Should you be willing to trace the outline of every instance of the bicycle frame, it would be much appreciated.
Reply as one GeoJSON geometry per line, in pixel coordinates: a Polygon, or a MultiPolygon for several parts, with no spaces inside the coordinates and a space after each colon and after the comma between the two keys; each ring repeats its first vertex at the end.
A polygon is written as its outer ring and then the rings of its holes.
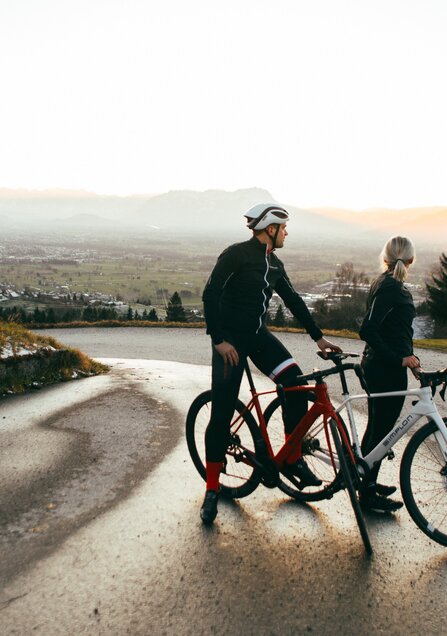
{"type": "Polygon", "coordinates": [[[426,416],[436,423],[438,431],[435,435],[444,457],[447,463],[447,428],[437,409],[432,395],[431,388],[428,386],[415,389],[369,394],[362,394],[350,396],[348,392],[343,394],[344,400],[336,410],[339,415],[345,408],[348,416],[355,454],[371,468],[378,462],[382,460],[409,429],[413,427],[421,417],[426,416]],[[363,456],[361,451],[352,404],[353,400],[366,399],[373,399],[379,397],[393,397],[395,396],[412,396],[418,398],[410,412],[398,420],[394,427],[375,447],[368,455],[363,456]]]}
{"type": "MultiPolygon", "coordinates": [[[[249,367],[246,365],[246,373],[250,389],[251,399],[246,406],[246,410],[250,411],[255,408],[258,421],[262,436],[266,444],[268,455],[280,469],[286,464],[294,464],[302,455],[302,442],[306,434],[316,420],[322,416],[324,425],[326,439],[330,453],[330,460],[334,470],[337,468],[330,438],[328,423],[331,418],[339,422],[338,413],[330,400],[326,383],[322,382],[311,385],[300,385],[284,388],[284,392],[302,392],[313,393],[316,397],[315,401],[276,454],[273,452],[268,433],[268,429],[260,403],[259,397],[270,394],[276,393],[275,389],[257,393],[249,367]]],[[[339,427],[345,443],[351,454],[351,458],[354,463],[354,455],[350,450],[350,445],[343,429],[339,427]]]]}

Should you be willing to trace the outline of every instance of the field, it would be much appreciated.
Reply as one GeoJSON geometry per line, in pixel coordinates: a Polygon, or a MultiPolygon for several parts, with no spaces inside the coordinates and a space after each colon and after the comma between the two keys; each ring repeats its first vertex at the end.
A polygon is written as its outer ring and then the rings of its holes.
{"type": "Polygon", "coordinates": [[[85,294],[98,293],[117,297],[126,301],[149,303],[163,302],[167,295],[176,290],[183,292],[182,296],[192,302],[197,303],[206,278],[197,265],[184,263],[178,268],[175,263],[164,262],[162,266],[149,258],[145,259],[128,256],[125,260],[117,261],[84,262],[59,265],[47,263],[37,263],[33,266],[21,263],[6,266],[0,264],[0,280],[12,283],[20,289],[27,287],[35,288],[45,292],[67,287],[70,293],[85,294]]]}
{"type": "MultiPolygon", "coordinates": [[[[61,296],[69,294],[102,294],[128,302],[165,306],[167,298],[175,291],[180,292],[185,308],[201,306],[201,293],[218,254],[230,243],[248,238],[244,231],[235,235],[220,236],[158,234],[153,232],[108,234],[100,235],[90,231],[61,236],[57,234],[10,235],[0,241],[0,290],[11,285],[18,289],[31,288],[44,294],[55,293],[61,296]]],[[[377,272],[378,246],[365,243],[341,245],[326,240],[319,242],[300,242],[299,237],[289,237],[285,248],[279,254],[284,261],[293,284],[302,292],[312,291],[317,285],[333,279],[338,264],[349,261],[353,262],[357,271],[363,271],[372,278],[377,272]]],[[[427,250],[418,254],[418,259],[412,271],[411,282],[422,286],[436,264],[438,253],[427,250]]]]}

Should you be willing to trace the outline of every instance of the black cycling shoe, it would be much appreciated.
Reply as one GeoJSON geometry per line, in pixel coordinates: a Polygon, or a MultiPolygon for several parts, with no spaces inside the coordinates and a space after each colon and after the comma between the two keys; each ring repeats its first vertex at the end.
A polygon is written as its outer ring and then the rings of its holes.
{"type": "Polygon", "coordinates": [[[303,485],[308,486],[318,486],[322,485],[322,481],[312,472],[308,465],[302,457],[301,459],[287,467],[287,470],[292,474],[298,477],[303,485]]]}
{"type": "Polygon", "coordinates": [[[200,516],[202,521],[205,525],[211,525],[214,521],[217,515],[218,492],[213,490],[207,490],[205,496],[200,512],[200,516]]]}
{"type": "Polygon", "coordinates": [[[377,512],[388,512],[392,513],[403,507],[403,503],[399,501],[394,501],[378,494],[375,492],[365,492],[360,494],[360,502],[362,506],[366,509],[377,512]]]}
{"type": "Polygon", "coordinates": [[[397,489],[395,486],[389,486],[376,483],[375,486],[375,492],[379,495],[387,497],[395,493],[397,489]]]}

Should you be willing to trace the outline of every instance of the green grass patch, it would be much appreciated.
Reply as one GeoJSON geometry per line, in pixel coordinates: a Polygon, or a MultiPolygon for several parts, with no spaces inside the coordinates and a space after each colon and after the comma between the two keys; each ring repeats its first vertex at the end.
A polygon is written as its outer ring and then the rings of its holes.
{"type": "Polygon", "coordinates": [[[15,323],[0,321],[0,395],[21,393],[31,388],[39,388],[48,384],[101,374],[108,371],[108,367],[96,361],[91,359],[79,350],[65,347],[53,338],[38,335],[15,323]]]}
{"type": "Polygon", "coordinates": [[[447,339],[418,339],[414,341],[414,346],[419,348],[430,349],[447,353],[447,339]]]}

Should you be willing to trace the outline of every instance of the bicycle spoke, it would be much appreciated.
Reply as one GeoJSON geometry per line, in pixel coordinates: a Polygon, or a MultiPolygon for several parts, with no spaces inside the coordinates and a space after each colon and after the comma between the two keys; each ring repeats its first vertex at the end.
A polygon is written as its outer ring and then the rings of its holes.
{"type": "Polygon", "coordinates": [[[423,426],[413,435],[403,455],[401,467],[401,488],[405,503],[410,514],[417,525],[431,538],[443,545],[447,545],[447,476],[441,473],[446,464],[440,447],[436,438],[437,426],[432,422],[423,426]]]}
{"type": "MultiPolygon", "coordinates": [[[[234,417],[229,446],[225,457],[224,466],[220,479],[221,493],[226,496],[239,498],[250,494],[258,486],[259,478],[254,467],[247,458],[242,456],[246,450],[255,455],[255,444],[254,440],[257,433],[257,426],[253,417],[240,400],[238,400],[234,417]]],[[[188,448],[194,463],[202,478],[206,480],[205,434],[210,418],[211,392],[209,391],[198,396],[191,406],[187,416],[186,429],[188,448]]]]}

